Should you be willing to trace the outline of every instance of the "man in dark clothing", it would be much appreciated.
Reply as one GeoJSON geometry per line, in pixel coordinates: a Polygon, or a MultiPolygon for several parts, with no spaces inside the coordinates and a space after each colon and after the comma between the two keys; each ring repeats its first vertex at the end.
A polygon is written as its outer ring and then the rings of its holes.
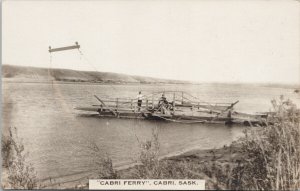
{"type": "Polygon", "coordinates": [[[169,103],[166,98],[164,93],[163,93],[161,98],[159,100],[158,106],[160,111],[164,114],[165,114],[169,106],[169,103]]]}
{"type": "Polygon", "coordinates": [[[140,90],[138,96],[137,94],[138,103],[137,101],[138,105],[138,111],[140,111],[142,104],[142,100],[143,94],[142,96],[141,91],[140,90]]]}

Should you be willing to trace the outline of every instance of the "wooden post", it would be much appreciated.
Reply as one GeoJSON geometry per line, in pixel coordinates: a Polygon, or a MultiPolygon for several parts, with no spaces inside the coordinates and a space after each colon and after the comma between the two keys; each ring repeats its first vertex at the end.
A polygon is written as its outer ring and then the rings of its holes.
{"type": "Polygon", "coordinates": [[[133,110],[133,99],[131,99],[131,110],[133,110]]]}
{"type": "Polygon", "coordinates": [[[176,98],[175,100],[176,96],[175,91],[173,94],[173,114],[175,114],[175,104],[176,98]]]}
{"type": "Polygon", "coordinates": [[[110,111],[116,116],[117,116],[117,113],[114,111],[112,110],[114,109],[107,106],[106,105],[98,96],[94,95],[95,98],[100,102],[101,102],[104,107],[110,111]]]}
{"type": "Polygon", "coordinates": [[[71,46],[56,48],[51,48],[51,46],[49,46],[49,52],[51,53],[52,52],[61,51],[73,49],[79,49],[80,47],[81,46],[77,43],[79,42],[75,42],[75,45],[71,46]]]}
{"type": "Polygon", "coordinates": [[[182,106],[184,102],[184,100],[183,102],[184,96],[184,92],[182,92],[182,106]]]}
{"type": "Polygon", "coordinates": [[[148,99],[146,99],[146,110],[148,110],[148,99]]]}
{"type": "Polygon", "coordinates": [[[175,104],[175,91],[173,94],[173,104],[175,104]]]}
{"type": "Polygon", "coordinates": [[[154,109],[154,95],[152,93],[152,109],[154,109]]]}
{"type": "Polygon", "coordinates": [[[118,98],[116,98],[116,110],[118,113],[118,98]]]}

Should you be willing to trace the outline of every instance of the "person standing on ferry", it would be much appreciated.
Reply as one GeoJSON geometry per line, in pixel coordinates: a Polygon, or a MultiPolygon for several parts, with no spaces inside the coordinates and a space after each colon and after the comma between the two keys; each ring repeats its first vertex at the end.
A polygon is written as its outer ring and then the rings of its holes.
{"type": "Polygon", "coordinates": [[[140,111],[142,105],[142,101],[143,95],[142,96],[141,91],[139,91],[139,94],[137,96],[138,103],[137,101],[138,107],[138,111],[140,111]]]}

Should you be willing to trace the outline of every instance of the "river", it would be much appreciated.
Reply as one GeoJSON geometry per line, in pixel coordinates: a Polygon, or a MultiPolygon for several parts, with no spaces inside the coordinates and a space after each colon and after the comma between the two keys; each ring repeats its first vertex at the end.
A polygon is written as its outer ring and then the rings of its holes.
{"type": "Polygon", "coordinates": [[[12,127],[17,127],[19,137],[23,139],[24,146],[29,153],[28,161],[35,167],[39,179],[58,178],[62,181],[72,181],[72,175],[87,174],[93,170],[95,165],[87,150],[87,146],[94,143],[111,157],[115,167],[120,167],[132,163],[137,159],[139,151],[139,141],[151,139],[153,127],[158,129],[160,145],[160,156],[170,155],[193,149],[205,149],[218,148],[230,143],[243,135],[244,127],[238,126],[213,125],[205,124],[181,124],[166,122],[139,120],[101,118],[94,116],[85,116],[73,109],[78,106],[86,106],[99,103],[93,96],[106,97],[118,97],[135,98],[139,89],[144,94],[160,91],[170,91],[177,90],[189,92],[202,100],[210,102],[239,102],[235,107],[236,111],[246,112],[250,113],[268,111],[271,107],[270,100],[283,95],[291,99],[299,105],[299,94],[294,93],[294,89],[259,85],[217,84],[183,85],[163,85],[159,84],[137,85],[131,84],[127,85],[121,84],[116,85],[60,83],[25,83],[3,82],[2,87],[3,95],[2,99],[3,105],[3,130],[12,127]]]}

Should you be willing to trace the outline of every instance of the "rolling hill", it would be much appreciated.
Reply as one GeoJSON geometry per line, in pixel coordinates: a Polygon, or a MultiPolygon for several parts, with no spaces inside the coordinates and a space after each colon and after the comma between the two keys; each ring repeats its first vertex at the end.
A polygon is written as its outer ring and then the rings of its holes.
{"type": "Polygon", "coordinates": [[[175,84],[180,83],[180,84],[185,83],[190,83],[186,81],[173,80],[154,78],[150,77],[136,76],[116,73],[108,72],[81,71],[76,70],[64,69],[52,68],[54,69],[41,68],[25,66],[7,65],[2,65],[2,78],[7,79],[19,80],[19,81],[23,80],[24,81],[28,80],[33,81],[41,81],[50,80],[70,82],[84,82],[107,83],[171,83],[175,84]]]}

